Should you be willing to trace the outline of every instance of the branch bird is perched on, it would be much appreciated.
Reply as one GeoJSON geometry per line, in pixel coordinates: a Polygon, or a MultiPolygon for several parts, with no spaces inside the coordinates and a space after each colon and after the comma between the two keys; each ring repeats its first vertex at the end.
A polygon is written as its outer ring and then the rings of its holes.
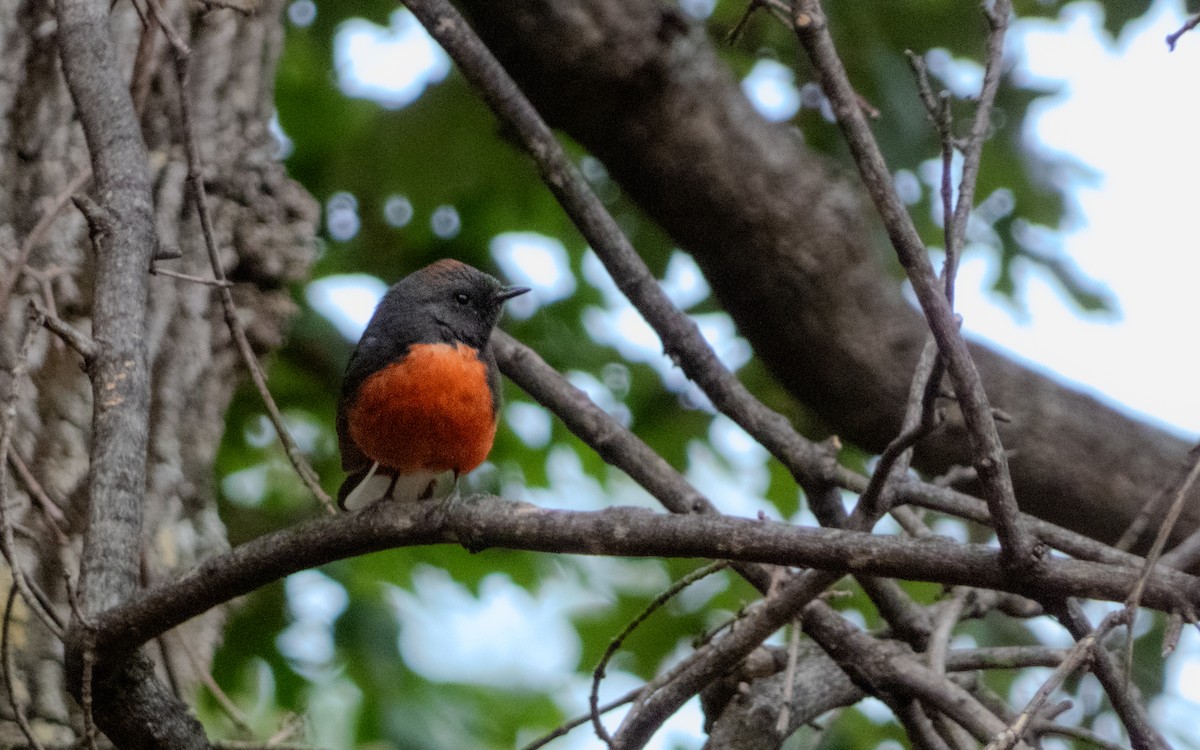
{"type": "Polygon", "coordinates": [[[493,444],[500,399],[499,373],[489,341],[505,301],[530,290],[505,286],[491,276],[458,261],[445,258],[411,274],[391,287],[376,309],[348,363],[337,411],[337,429],[342,465],[348,476],[337,493],[340,507],[352,511],[384,497],[410,501],[430,497],[440,475],[453,471],[455,479],[483,463],[493,444]]]}

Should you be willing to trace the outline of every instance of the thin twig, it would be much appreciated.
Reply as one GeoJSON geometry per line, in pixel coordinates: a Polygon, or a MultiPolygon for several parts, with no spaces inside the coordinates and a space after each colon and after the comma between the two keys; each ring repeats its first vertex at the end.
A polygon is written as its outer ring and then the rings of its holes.
{"type": "Polygon", "coordinates": [[[91,166],[86,166],[70,180],[67,184],[53,199],[31,231],[25,238],[8,272],[0,279],[0,314],[7,309],[9,299],[22,274],[26,272],[29,259],[33,251],[41,242],[67,203],[85,184],[91,176],[91,166]]]}
{"type": "MultiPolygon", "coordinates": [[[[1141,750],[1169,750],[1170,746],[1154,726],[1150,719],[1146,708],[1140,699],[1136,685],[1126,682],[1114,658],[1104,648],[1093,648],[1092,653],[1092,672],[1100,683],[1109,699],[1110,704],[1127,731],[1132,746],[1141,750]]],[[[1091,633],[1091,626],[1078,601],[1069,597],[1056,615],[1078,641],[1085,638],[1091,633]]],[[[1118,610],[1115,615],[1123,615],[1125,610],[1118,610]]]]}
{"type": "Polygon", "coordinates": [[[961,618],[966,607],[967,599],[971,596],[972,590],[966,587],[955,587],[949,600],[934,618],[933,626],[926,654],[929,666],[936,672],[944,674],[946,670],[946,659],[949,649],[949,643],[954,629],[961,618]]]}
{"type": "Polygon", "coordinates": [[[220,288],[232,288],[233,284],[227,280],[217,280],[179,272],[164,268],[155,265],[151,267],[151,274],[170,277],[194,283],[220,288]]]}
{"type": "Polygon", "coordinates": [[[269,747],[277,746],[283,743],[287,740],[303,732],[303,718],[291,713],[284,716],[280,723],[280,728],[272,735],[267,740],[265,744],[269,747]]]}
{"type": "Polygon", "coordinates": [[[860,512],[868,516],[875,517],[887,510],[879,502],[889,481],[907,470],[912,448],[942,424],[943,416],[936,410],[936,397],[944,369],[934,341],[928,339],[915,368],[913,379],[910,385],[910,395],[900,434],[888,445],[880,456],[866,489],[861,494],[856,514],[860,512]]]}
{"type": "Polygon", "coordinates": [[[97,630],[92,621],[84,610],[78,595],[78,588],[71,579],[69,572],[63,570],[63,578],[66,595],[81,637],[81,657],[82,665],[79,702],[83,713],[84,725],[84,738],[89,750],[98,750],[96,737],[97,733],[93,711],[93,683],[96,658],[96,640],[97,630]]]}
{"type": "Polygon", "coordinates": [[[19,699],[17,694],[14,676],[15,666],[12,661],[10,649],[10,629],[13,606],[18,592],[17,587],[10,587],[4,608],[2,625],[0,625],[0,663],[3,669],[3,681],[17,724],[31,747],[35,750],[42,750],[42,747],[34,733],[19,699]]]}
{"type": "Polygon", "coordinates": [[[1168,617],[1164,632],[1161,651],[1161,655],[1164,659],[1171,655],[1177,647],[1181,635],[1184,622],[1184,618],[1179,612],[1172,612],[1168,617]]]}
{"type": "Polygon", "coordinates": [[[1174,528],[1182,511],[1191,488],[1200,475],[1200,444],[1190,452],[1191,464],[1186,476],[1177,491],[1144,562],[1141,575],[1125,603],[1126,622],[1130,628],[1124,656],[1124,673],[1127,681],[1132,671],[1134,637],[1133,627],[1142,594],[1170,535],[1174,528]]]}
{"type": "Polygon", "coordinates": [[[50,628],[52,634],[58,636],[58,631],[66,632],[66,624],[56,610],[56,602],[52,600],[35,580],[26,576],[25,584],[41,609],[34,609],[35,614],[45,624],[53,623],[56,628],[50,628]]]}
{"type": "Polygon", "coordinates": [[[941,193],[945,258],[941,275],[944,282],[944,291],[952,309],[954,305],[954,284],[960,250],[958,239],[958,218],[954,211],[952,177],[953,155],[955,148],[953,133],[953,121],[948,92],[943,90],[939,95],[934,95],[924,59],[907,49],[906,56],[917,80],[918,92],[929,118],[938,131],[942,164],[941,193]]]}
{"type": "Polygon", "coordinates": [[[144,112],[146,102],[150,93],[152,80],[157,71],[160,60],[158,26],[154,24],[143,23],[142,32],[140,36],[130,80],[130,91],[135,111],[140,115],[144,112]]]}
{"type": "Polygon", "coordinates": [[[55,334],[83,358],[85,366],[90,367],[98,352],[98,346],[91,337],[40,307],[37,303],[30,301],[35,306],[41,319],[42,325],[55,334]]]}
{"type": "MultiPolygon", "coordinates": [[[[1161,507],[1165,502],[1167,497],[1172,497],[1171,505],[1167,513],[1169,517],[1195,480],[1196,467],[1200,464],[1200,444],[1189,450],[1189,463],[1180,468],[1177,479],[1171,483],[1157,499],[1146,506],[1155,505],[1155,515],[1161,514],[1161,507]]],[[[1196,530],[1183,541],[1161,557],[1162,564],[1180,568],[1188,568],[1195,560],[1200,550],[1200,530],[1196,530]]],[[[1163,536],[1160,526],[1159,537],[1163,536]]]]}
{"type": "Polygon", "coordinates": [[[765,8],[779,21],[786,24],[790,15],[790,7],[787,0],[750,0],[745,11],[733,28],[726,35],[724,41],[728,44],[733,44],[738,38],[755,11],[760,8],[765,8]]]}
{"type": "Polygon", "coordinates": [[[914,699],[902,699],[888,702],[894,714],[903,726],[908,738],[911,742],[914,750],[952,750],[949,744],[941,738],[927,715],[920,702],[914,699]]]}
{"type": "MultiPolygon", "coordinates": [[[[0,459],[0,551],[9,563],[14,586],[20,593],[30,609],[56,637],[61,638],[63,634],[62,624],[53,610],[44,606],[42,601],[33,592],[21,566],[13,534],[12,521],[8,518],[7,476],[8,462],[0,459]]],[[[19,394],[28,366],[28,357],[34,339],[40,327],[40,315],[31,304],[27,309],[25,331],[13,365],[9,373],[9,392],[5,395],[0,412],[0,456],[8,455],[16,422],[19,394]]]]}
{"type": "Polygon", "coordinates": [[[1170,34],[1165,38],[1170,51],[1174,51],[1176,45],[1179,39],[1184,35],[1197,27],[1200,23],[1200,15],[1197,15],[1187,21],[1176,31],[1170,34]]]}
{"type": "Polygon", "coordinates": [[[61,508],[48,494],[29,468],[14,446],[10,444],[8,451],[8,459],[17,472],[28,493],[32,497],[49,524],[60,546],[65,547],[70,543],[66,533],[66,518],[61,508]]]}
{"type": "Polygon", "coordinates": [[[819,74],[823,90],[831,103],[840,128],[897,253],[937,342],[955,391],[969,437],[973,462],[978,471],[1007,565],[1019,572],[1035,568],[1039,562],[1033,539],[1021,522],[1006,456],[995,425],[991,409],[978,372],[910,215],[896,194],[892,177],[855,95],[827,27],[826,18],[818,0],[797,0],[793,27],[819,74]]]}
{"type": "Polygon", "coordinates": [[[601,657],[594,671],[589,701],[591,720],[597,736],[611,749],[613,746],[613,739],[600,720],[599,688],[609,661],[632,632],[654,612],[666,604],[671,598],[690,585],[729,566],[729,562],[721,560],[710,564],[696,570],[681,578],[653,599],[642,612],[629,623],[610,643],[601,657]]]}
{"type": "Polygon", "coordinates": [[[791,703],[793,698],[795,674],[799,655],[799,648],[801,628],[800,621],[792,623],[789,641],[787,663],[784,675],[784,688],[779,715],[776,724],[776,733],[782,737],[789,727],[791,703]]]}
{"type": "MultiPolygon", "coordinates": [[[[900,433],[883,451],[850,517],[846,517],[839,502],[831,503],[836,513],[828,516],[820,513],[819,504],[809,503],[822,524],[845,528],[869,530],[890,506],[893,498],[884,494],[891,481],[907,472],[914,445],[937,428],[943,419],[936,407],[938,389],[944,372],[934,343],[931,337],[926,343],[915,367],[900,433]]],[[[857,580],[875,605],[880,614],[902,638],[919,650],[925,647],[932,626],[927,611],[916,605],[896,582],[857,576],[857,580]]]]}
{"type": "MultiPolygon", "coordinates": [[[[139,21],[143,29],[147,28],[150,24],[146,12],[143,11],[137,0],[131,0],[131,4],[139,18],[139,21]]],[[[115,2],[111,4],[115,7],[115,2]]]]}
{"type": "Polygon", "coordinates": [[[972,734],[961,725],[951,719],[943,713],[934,711],[930,709],[926,709],[932,714],[931,719],[939,735],[949,746],[953,750],[977,750],[979,746],[972,734]]]}
{"type": "Polygon", "coordinates": [[[156,0],[149,0],[151,11],[171,42],[175,57],[175,66],[178,85],[181,127],[188,167],[188,179],[200,221],[202,234],[226,321],[238,350],[265,405],[267,413],[288,458],[300,479],[331,515],[337,513],[332,499],[321,487],[319,477],[286,427],[283,417],[267,385],[265,376],[249,342],[238,315],[237,308],[224,273],[216,240],[203,177],[203,167],[196,141],[195,130],[188,93],[190,89],[190,50],[162,12],[156,0]]]}
{"type": "Polygon", "coordinates": [[[207,666],[201,663],[200,659],[184,637],[178,635],[172,639],[183,651],[191,664],[194,673],[209,690],[227,716],[239,730],[251,736],[255,733],[245,713],[241,710],[227,693],[218,684],[207,666]]]}
{"type": "Polygon", "coordinates": [[[155,21],[166,35],[177,56],[190,56],[191,52],[190,48],[166,16],[158,0],[146,0],[149,10],[155,21]]]}
{"type": "Polygon", "coordinates": [[[990,742],[985,750],[1008,750],[1021,738],[1052,692],[1058,688],[1067,678],[1092,657],[1093,652],[1109,631],[1124,621],[1124,614],[1120,611],[1111,613],[1091,632],[1078,640],[1067,656],[1043,683],[1028,702],[1026,706],[1013,722],[990,742]]]}
{"type": "Polygon", "coordinates": [[[725,42],[730,45],[736,41],[754,13],[758,9],[765,6],[764,0],[749,0],[743,13],[736,23],[725,36],[725,42]]]}
{"type": "Polygon", "coordinates": [[[82,656],[83,661],[80,692],[80,703],[84,720],[84,737],[89,750],[98,750],[97,739],[97,729],[95,723],[93,711],[93,681],[96,656],[94,648],[90,646],[84,649],[82,656]]]}
{"type": "MultiPolygon", "coordinates": [[[[547,734],[524,746],[521,750],[538,750],[559,737],[563,736],[572,730],[592,720],[593,711],[589,711],[562,724],[547,734]]],[[[602,714],[633,701],[641,691],[641,688],[636,688],[620,697],[600,706],[596,712],[602,714]]]]}
{"type": "Polygon", "coordinates": [[[908,535],[914,538],[924,538],[929,536],[933,533],[917,511],[907,506],[896,506],[889,509],[889,513],[893,518],[908,535]]]}
{"type": "Polygon", "coordinates": [[[52,264],[42,268],[25,267],[25,273],[37,282],[41,290],[44,305],[49,314],[54,316],[58,316],[53,280],[68,273],[72,270],[67,267],[52,264]]]}
{"type": "MultiPolygon", "coordinates": [[[[1188,482],[1197,460],[1200,460],[1200,443],[1190,448],[1184,460],[1175,470],[1169,482],[1152,498],[1145,503],[1114,545],[1119,550],[1130,550],[1138,543],[1151,522],[1162,519],[1177,498],[1181,486],[1188,482]]],[[[1162,559],[1165,564],[1171,556],[1178,557],[1181,548],[1185,547],[1189,540],[1185,540],[1162,559]]]]}
{"type": "Polygon", "coordinates": [[[1170,550],[1164,553],[1160,560],[1162,565],[1182,570],[1192,570],[1200,558],[1200,529],[1199,527],[1181,542],[1170,550]]]}
{"type": "Polygon", "coordinates": [[[1037,737],[1045,735],[1056,735],[1079,740],[1088,743],[1104,750],[1127,750],[1126,746],[1105,740],[1094,731],[1081,727],[1073,727],[1040,720],[1036,720],[1030,726],[1029,733],[1037,737]]]}
{"type": "MultiPolygon", "coordinates": [[[[953,220],[947,222],[952,231],[947,235],[945,279],[948,302],[953,309],[953,286],[959,257],[963,248],[971,212],[974,207],[974,197],[984,143],[991,127],[991,114],[1001,78],[1005,37],[1012,9],[1011,0],[983,0],[981,7],[990,27],[986,43],[984,76],[970,133],[962,150],[963,162],[953,220]]],[[[949,159],[944,146],[945,174],[949,173],[949,159]]],[[[947,107],[944,117],[949,118],[947,107]]]]}

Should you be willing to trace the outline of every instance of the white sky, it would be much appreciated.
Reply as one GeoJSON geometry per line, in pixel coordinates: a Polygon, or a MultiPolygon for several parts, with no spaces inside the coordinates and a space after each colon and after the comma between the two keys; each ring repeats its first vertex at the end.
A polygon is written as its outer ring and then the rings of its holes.
{"type": "Polygon", "coordinates": [[[1200,129],[1200,101],[1195,84],[1200,67],[1200,34],[1187,37],[1169,54],[1163,38],[1183,23],[1182,2],[1158,0],[1148,16],[1127,27],[1115,45],[1104,38],[1099,7],[1089,2],[1067,6],[1061,23],[1023,22],[1013,39],[1031,79],[1064,83],[1061,95],[1039,106],[1030,126],[1044,148],[1071,154],[1100,174],[1094,183],[1073,186],[1072,197],[1077,203],[1077,223],[1064,233],[1061,249],[1086,275],[1108,287],[1120,307],[1115,315],[1082,316],[1066,301],[1054,281],[1041,272],[1025,274],[1021,285],[1026,312],[1019,315],[981,290],[989,273],[986,258],[967,259],[961,270],[958,303],[967,330],[1132,409],[1193,435],[1200,432],[1200,356],[1193,349],[1192,329],[1200,320],[1200,249],[1195,222],[1200,196],[1200,149],[1195,146],[1200,129]]]}
{"type": "MultiPolygon", "coordinates": [[[[1200,66],[1200,34],[1185,36],[1172,54],[1162,39],[1184,21],[1180,0],[1157,0],[1150,14],[1112,41],[1103,33],[1099,6],[1086,2],[1069,5],[1058,22],[1020,21],[1010,37],[1010,49],[1026,79],[1060,85],[1061,93],[1036,105],[1028,128],[1038,147],[1070,154],[1098,175],[1092,183],[1070,185],[1073,214],[1054,243],[1085,276],[1105,286],[1120,307],[1113,314],[1080,314],[1046,273],[1029,265],[1020,269],[1018,305],[988,293],[995,252],[968,254],[961,267],[956,301],[968,332],[1131,410],[1191,436],[1200,432],[1199,357],[1191,349],[1200,308],[1200,253],[1195,227],[1200,195],[1200,100],[1195,83],[1200,66]]],[[[501,612],[511,623],[504,633],[537,632],[591,602],[569,597],[554,608],[564,586],[549,580],[540,592],[527,592],[497,573],[479,599],[434,571],[411,593],[396,592],[395,605],[404,611],[401,644],[417,669],[422,651],[440,655],[433,679],[469,679],[469,669],[484,670],[475,677],[496,685],[547,681],[550,664],[569,681],[577,646],[571,632],[550,628],[556,635],[534,674],[522,673],[522,663],[480,666],[479,653],[508,653],[513,643],[493,643],[467,620],[447,629],[446,607],[462,616],[501,612]],[[468,630],[478,638],[460,664],[446,658],[463,647],[468,630]]],[[[356,21],[344,26],[335,45],[337,73],[346,93],[372,98],[389,107],[402,107],[445,77],[449,63],[403,10],[395,12],[391,30],[356,21]]],[[[490,249],[508,280],[534,287],[518,317],[575,291],[576,277],[605,291],[609,288],[590,262],[572,270],[558,241],[525,232],[499,236],[490,249]]],[[[731,511],[751,513],[762,506],[763,460],[754,447],[738,449],[743,436],[718,419],[710,443],[691,446],[689,476],[700,482],[721,484],[737,502],[731,511]],[[754,480],[739,487],[734,479],[741,474],[754,480]]],[[[632,360],[650,362],[670,389],[686,393],[687,385],[665,361],[654,336],[620,298],[605,293],[605,306],[587,311],[588,331],[632,360]]],[[[369,276],[344,276],[315,281],[307,290],[309,301],[351,339],[360,333],[385,285],[369,276]]],[[[616,476],[603,484],[585,475],[571,450],[555,448],[548,464],[550,489],[525,488],[525,499],[586,497],[597,503],[638,502],[637,490],[616,476]]],[[[743,87],[770,119],[787,119],[812,100],[812,90],[796,90],[791,72],[768,60],[749,74],[743,87]]],[[[1153,708],[1163,726],[1190,732],[1200,695],[1200,659],[1173,661],[1168,692],[1153,708]]],[[[707,296],[707,286],[683,254],[673,261],[665,282],[685,308],[707,296]]],[[[518,402],[506,409],[506,420],[530,445],[545,446],[549,421],[539,407],[518,402]]],[[[655,742],[699,747],[699,710],[691,704],[655,742]]],[[[705,332],[732,365],[741,366],[749,352],[730,326],[711,319],[705,332]]],[[[574,372],[571,378],[608,408],[620,411],[620,381],[574,372]]],[[[603,591],[624,586],[611,567],[616,561],[592,561],[575,573],[603,591]]],[[[357,205],[344,195],[326,209],[339,231],[357,232],[357,205]]],[[[297,623],[317,623],[290,633],[281,646],[316,636],[324,653],[328,617],[297,616],[297,623]]],[[[402,196],[392,196],[396,226],[438,218],[402,196]]],[[[595,740],[581,729],[555,747],[591,747],[595,740]]],[[[977,71],[964,64],[954,87],[977,85],[977,71]]],[[[1200,646],[1189,630],[1181,650],[1195,654],[1200,646]]],[[[309,23],[316,6],[297,0],[309,23]]],[[[577,703],[580,684],[563,695],[577,703]]],[[[688,4],[704,16],[706,1],[688,4]]]]}

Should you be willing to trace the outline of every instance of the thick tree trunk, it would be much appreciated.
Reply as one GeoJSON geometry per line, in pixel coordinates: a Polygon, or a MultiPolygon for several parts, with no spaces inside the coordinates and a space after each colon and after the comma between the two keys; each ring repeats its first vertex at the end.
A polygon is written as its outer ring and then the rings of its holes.
{"type": "MultiPolygon", "coordinates": [[[[222,10],[192,16],[190,4],[167,2],[167,11],[193,51],[192,103],[219,248],[253,346],[263,355],[278,347],[294,306],[286,284],[305,278],[312,256],[317,210],[312,198],[285,176],[268,124],[274,110],[272,85],[282,41],[281,1],[263,2],[253,17],[222,10]]],[[[29,300],[36,299],[79,330],[89,331],[95,261],[86,223],[69,201],[44,233],[37,236],[23,269],[20,250],[54,202],[88,190],[89,155],[61,71],[54,8],[44,2],[0,1],[0,210],[0,294],[3,331],[0,364],[5,373],[15,364],[29,300]]],[[[227,545],[225,530],[216,512],[213,462],[224,427],[224,415],[242,371],[213,288],[165,276],[151,276],[146,340],[152,377],[147,475],[143,511],[142,583],[161,581],[227,545]]],[[[77,572],[86,513],[92,395],[79,355],[43,331],[29,352],[29,378],[21,384],[6,492],[13,519],[29,534],[16,537],[20,560],[26,574],[48,593],[62,619],[71,619],[62,575],[77,572]],[[34,488],[21,475],[23,464],[59,510],[67,544],[59,544],[51,520],[33,502],[34,488]]],[[[181,255],[158,266],[209,279],[212,274],[186,187],[187,171],[178,118],[178,89],[169,45],[161,32],[144,36],[137,16],[128,4],[119,4],[110,20],[124,81],[141,72],[133,87],[149,158],[161,252],[181,255]],[[149,65],[134,66],[140,40],[149,65]]],[[[18,692],[44,741],[67,742],[78,736],[80,717],[64,691],[61,645],[28,613],[19,607],[14,633],[18,692]]],[[[191,689],[195,664],[206,665],[217,642],[222,616],[214,612],[183,627],[150,650],[160,661],[160,675],[180,694],[191,689]]],[[[14,724],[0,721],[0,744],[25,742],[14,724]]],[[[14,386],[7,376],[0,376],[0,396],[14,386]]]]}
{"type": "MultiPolygon", "coordinates": [[[[552,125],[562,128],[600,159],[627,193],[697,259],[720,302],[774,374],[796,398],[822,417],[837,434],[868,450],[879,451],[897,434],[913,367],[928,330],[924,322],[884,271],[872,229],[878,222],[854,186],[826,159],[810,151],[786,128],[766,122],[753,110],[703,31],[662,0],[519,0],[499,4],[465,0],[477,29],[552,125]]],[[[1187,445],[1177,437],[1143,424],[983,346],[972,347],[992,404],[1014,417],[1001,431],[1006,447],[1015,452],[1010,463],[1021,509],[1104,541],[1116,540],[1145,503],[1157,495],[1184,460],[1187,445]]],[[[970,462],[962,421],[954,417],[948,427],[921,446],[915,465],[933,475],[970,462]]],[[[1200,505],[1192,503],[1177,526],[1177,539],[1200,525],[1200,505]]]]}

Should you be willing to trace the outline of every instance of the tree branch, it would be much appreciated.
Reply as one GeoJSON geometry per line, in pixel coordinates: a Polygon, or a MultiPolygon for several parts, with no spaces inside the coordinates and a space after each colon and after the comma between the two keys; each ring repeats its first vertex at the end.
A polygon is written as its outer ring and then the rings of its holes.
{"type": "Polygon", "coordinates": [[[996,531],[1009,563],[1022,572],[1036,566],[1032,538],[1022,526],[1005,453],[982,381],[920,237],[909,214],[896,193],[891,176],[833,44],[819,0],[797,0],[794,29],[820,76],[822,87],[830,101],[843,134],[899,258],[907,273],[940,350],[971,440],[972,462],[979,473],[996,531]]]}
{"type": "Polygon", "coordinates": [[[45,327],[56,335],[82,357],[85,369],[90,368],[98,353],[97,347],[94,341],[86,334],[45,310],[35,302],[31,302],[45,327]]]}
{"type": "MultiPolygon", "coordinates": [[[[699,25],[688,22],[674,7],[654,0],[512,0],[501,4],[463,0],[480,35],[552,126],[560,127],[601,161],[626,194],[697,260],[721,305],[782,385],[844,438],[869,451],[880,452],[898,433],[910,375],[928,330],[882,265],[873,243],[874,218],[867,218],[858,195],[828,159],[806,148],[787,127],[767,122],[755,112],[699,25]]],[[[1002,406],[1014,421],[999,426],[1005,446],[1015,452],[1010,467],[1022,510],[1101,540],[1114,540],[1181,461],[1189,445],[1168,432],[1144,424],[978,344],[970,344],[992,403],[1002,406]]],[[[962,423],[953,412],[946,426],[918,447],[913,466],[932,476],[971,460],[962,423]]],[[[1200,523],[1200,503],[1186,507],[1174,539],[1181,539],[1200,523]]]]}
{"type": "Polygon", "coordinates": [[[518,86],[458,12],[445,0],[405,0],[405,4],[452,58],[501,121],[513,130],[522,146],[533,159],[541,177],[604,264],[614,282],[660,337],[667,355],[703,390],[717,409],[737,423],[785,465],[810,498],[821,495],[837,462],[828,452],[799,435],[785,417],[765,406],[722,364],[694,321],[672,303],[622,230],[567,155],[552,132],[518,86]]]}
{"type": "MultiPolygon", "coordinates": [[[[677,512],[714,512],[711,504],[650,449],[596,406],[530,350],[501,332],[494,340],[498,360],[504,372],[539,402],[560,417],[568,427],[610,463],[625,470],[667,506],[677,512]]],[[[1139,557],[1120,552],[1038,520],[1026,518],[1032,529],[1061,545],[1131,569],[1143,564],[1139,557]]],[[[986,523],[991,518],[982,502],[938,487],[907,481],[898,485],[898,495],[907,496],[925,491],[932,496],[946,498],[950,510],[986,523]]],[[[690,686],[703,684],[702,679],[690,679],[672,687],[658,697],[657,701],[671,703],[687,697],[690,686]]],[[[850,472],[839,472],[839,480],[847,487],[860,492],[867,480],[850,472]]],[[[673,681],[665,676],[654,681],[646,692],[652,694],[673,681]]],[[[919,389],[914,402],[914,411],[919,411],[923,400],[919,389]]],[[[1169,578],[1179,573],[1160,569],[1160,573],[1169,578]]],[[[758,645],[747,640],[746,647],[753,648],[758,645]]],[[[701,663],[708,657],[698,656],[696,662],[701,663]]],[[[805,591],[819,591],[820,587],[815,586],[805,591]]]]}
{"type": "MultiPolygon", "coordinates": [[[[772,675],[755,682],[755,690],[738,693],[717,717],[705,707],[712,725],[709,731],[711,748],[758,750],[778,743],[781,738],[774,730],[773,715],[778,712],[784,691],[782,664],[785,658],[784,649],[773,647],[766,650],[774,661],[773,670],[758,669],[755,676],[765,673],[772,675]]],[[[866,696],[828,655],[814,645],[803,645],[789,724],[781,735],[787,737],[802,725],[835,708],[856,704],[866,696]]],[[[1068,652],[1039,646],[1021,646],[949,650],[945,664],[948,672],[964,672],[985,669],[1014,669],[1033,666],[1056,667],[1068,652]]],[[[736,682],[748,678],[740,668],[729,677],[736,682]]]]}
{"type": "MultiPolygon", "coordinates": [[[[1116,660],[1106,649],[1099,647],[1092,650],[1092,670],[1104,689],[1114,710],[1120,718],[1135,748],[1150,750],[1167,750],[1170,746],[1151,722],[1137,687],[1127,680],[1121,673],[1116,660]]],[[[1057,615],[1062,623],[1077,641],[1086,640],[1094,631],[1078,601],[1068,597],[1062,605],[1057,615]]]]}
{"type": "Polygon", "coordinates": [[[126,599],[137,589],[142,497],[144,492],[149,390],[144,334],[148,286],[145,275],[157,244],[145,151],[127,89],[118,76],[119,69],[107,29],[107,3],[102,0],[66,0],[58,5],[58,35],[63,67],[88,143],[96,187],[111,221],[98,247],[93,312],[93,336],[97,345],[93,377],[94,414],[90,480],[89,531],[86,535],[80,586],[84,611],[93,615],[126,599]]]}
{"type": "Polygon", "coordinates": [[[164,15],[156,0],[148,0],[151,12],[171,43],[174,54],[179,93],[180,122],[188,168],[188,180],[200,222],[201,232],[214,276],[212,284],[217,290],[226,322],[237,350],[248,370],[286,455],[300,480],[331,515],[336,513],[333,501],[320,485],[320,479],[285,425],[283,416],[269,390],[263,369],[254,353],[241,320],[222,264],[203,177],[203,169],[192,116],[192,104],[189,98],[191,74],[191,51],[164,15]]]}
{"type": "MultiPolygon", "coordinates": [[[[547,552],[613,556],[707,558],[815,568],[837,574],[856,573],[991,588],[1042,598],[1072,596],[1122,601],[1140,573],[1137,568],[1052,558],[1037,579],[1016,580],[1004,573],[995,547],[961,544],[942,537],[915,540],[850,531],[806,528],[768,521],[708,515],[667,515],[636,508],[613,508],[595,512],[549,510],[488,496],[477,496],[447,510],[435,503],[377,504],[356,515],[319,519],[261,537],[208,560],[179,580],[151,590],[134,601],[98,616],[94,622],[96,651],[105,656],[128,651],[204,611],[292,573],[348,557],[398,547],[455,542],[474,552],[493,547],[547,552]]],[[[1166,582],[1156,576],[1151,578],[1142,599],[1147,606],[1168,610],[1184,601],[1200,603],[1200,579],[1166,582]]]]}
{"type": "MultiPolygon", "coordinates": [[[[534,108],[457,11],[446,0],[407,0],[406,4],[431,35],[442,45],[503,123],[511,129],[535,163],[546,184],[587,239],[608,270],[615,283],[657,332],[669,357],[704,391],[716,408],[745,429],[787,467],[815,507],[825,497],[836,498],[830,507],[837,507],[836,492],[831,491],[836,472],[834,456],[800,436],[785,419],[755,398],[720,361],[694,322],[670,301],[612,216],[602,204],[534,108]]],[[[893,582],[864,580],[863,584],[889,621],[921,638],[920,614],[893,582]]],[[[834,520],[826,515],[822,522],[834,520]]]]}
{"type": "MultiPolygon", "coordinates": [[[[89,148],[96,193],[111,224],[96,237],[96,265],[91,327],[97,349],[89,370],[93,394],[93,418],[90,452],[88,523],[84,539],[80,582],[82,615],[90,619],[132,597],[138,589],[150,400],[150,382],[146,345],[146,315],[148,299],[148,272],[157,244],[147,158],[133,104],[108,32],[107,0],[63,0],[57,4],[59,46],[63,69],[89,148]]],[[[108,665],[119,668],[105,679],[94,706],[104,732],[119,746],[140,747],[205,748],[209,746],[198,721],[158,682],[143,656],[108,665]]],[[[77,620],[67,641],[67,663],[78,696],[80,675],[93,647],[88,627],[77,620]]]]}
{"type": "Polygon", "coordinates": [[[970,732],[978,740],[985,742],[993,735],[1004,730],[1004,723],[981,705],[965,690],[899,649],[899,644],[881,644],[851,624],[827,606],[811,606],[805,610],[804,628],[857,684],[873,694],[896,694],[915,698],[947,715],[970,732]]]}

